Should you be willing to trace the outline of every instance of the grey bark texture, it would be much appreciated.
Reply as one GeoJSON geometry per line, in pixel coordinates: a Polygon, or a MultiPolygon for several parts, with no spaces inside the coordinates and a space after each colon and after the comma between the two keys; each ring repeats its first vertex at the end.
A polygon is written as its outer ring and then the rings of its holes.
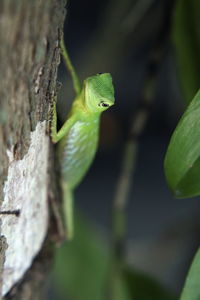
{"type": "MultiPolygon", "coordinates": [[[[31,140],[31,132],[34,132],[38,122],[43,122],[48,119],[48,115],[50,110],[50,100],[55,93],[56,88],[57,68],[60,60],[59,49],[59,40],[62,32],[65,13],[64,6],[66,1],[62,0],[1,0],[0,3],[0,204],[2,205],[5,197],[4,192],[4,186],[8,176],[9,162],[7,150],[12,149],[13,160],[18,161],[22,160],[29,151],[31,140]]],[[[52,254],[48,236],[45,242],[42,249],[31,267],[25,275],[21,283],[16,285],[4,299],[18,299],[23,300],[40,299],[41,290],[39,287],[43,285],[52,254]]],[[[9,246],[5,236],[1,236],[0,245],[0,265],[1,287],[3,283],[2,271],[5,260],[5,254],[9,246]]],[[[48,179],[45,184],[48,185],[52,178],[54,171],[54,167],[50,158],[48,161],[48,179]]],[[[52,157],[52,149],[48,141],[48,154],[52,157]]],[[[45,124],[47,139],[49,134],[48,121],[45,124]]],[[[54,192],[51,187],[51,197],[54,197],[54,192]]],[[[49,192],[49,186],[45,187],[49,192]]],[[[15,239],[21,239],[17,235],[15,239]]]]}

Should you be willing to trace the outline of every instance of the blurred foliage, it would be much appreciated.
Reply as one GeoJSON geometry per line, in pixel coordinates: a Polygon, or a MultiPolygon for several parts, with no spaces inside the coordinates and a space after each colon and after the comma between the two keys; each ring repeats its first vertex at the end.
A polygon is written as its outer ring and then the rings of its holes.
{"type": "MultiPolygon", "coordinates": [[[[191,103],[179,122],[173,134],[169,144],[165,159],[165,174],[169,185],[176,197],[182,198],[196,196],[200,194],[200,136],[199,132],[200,124],[200,91],[194,96],[200,87],[200,0],[178,0],[176,6],[174,18],[173,35],[176,47],[177,56],[179,71],[183,89],[187,103],[191,103]]],[[[199,278],[200,270],[200,251],[198,251],[193,261],[189,271],[180,300],[200,300],[200,282],[199,278]]]]}
{"type": "Polygon", "coordinates": [[[176,49],[176,55],[178,63],[179,73],[181,79],[183,91],[184,92],[187,103],[189,103],[196,93],[200,86],[200,22],[200,0],[178,0],[175,11],[173,29],[173,38],[175,43],[176,49]]]}
{"type": "Polygon", "coordinates": [[[104,241],[97,234],[80,214],[76,216],[75,229],[75,237],[73,241],[64,245],[64,246],[57,250],[53,276],[53,280],[57,292],[62,300],[67,300],[67,294],[70,300],[86,300],[90,299],[94,300],[111,299],[113,298],[108,298],[108,289],[114,289],[115,300],[172,300],[176,299],[173,297],[158,283],[150,277],[135,271],[128,267],[123,267],[116,270],[114,278],[110,278],[110,268],[112,264],[111,257],[111,252],[104,241]]]}
{"type": "Polygon", "coordinates": [[[57,290],[61,294],[62,298],[60,299],[66,299],[66,295],[70,295],[72,300],[80,300],[89,299],[98,300],[102,299],[102,293],[104,289],[105,280],[105,276],[109,262],[109,255],[105,248],[105,243],[96,236],[93,231],[82,217],[79,215],[75,217],[75,234],[74,238],[71,242],[65,243],[62,247],[57,250],[54,273],[57,290]]]}
{"type": "Polygon", "coordinates": [[[180,198],[196,196],[200,194],[200,130],[199,132],[200,124],[200,91],[199,91],[183,115],[176,128],[173,134],[166,154],[165,161],[165,172],[167,180],[169,185],[176,197],[180,197],[180,198]]]}
{"type": "Polygon", "coordinates": [[[154,279],[147,275],[137,271],[137,272],[127,267],[124,271],[124,277],[127,283],[128,289],[129,287],[131,298],[129,299],[134,300],[139,300],[137,299],[144,300],[173,300],[177,299],[177,298],[164,288],[157,282],[154,279]]]}
{"type": "Polygon", "coordinates": [[[196,254],[193,261],[188,274],[183,290],[180,300],[199,300],[200,298],[200,281],[199,277],[200,273],[200,249],[199,249],[196,254]]]}

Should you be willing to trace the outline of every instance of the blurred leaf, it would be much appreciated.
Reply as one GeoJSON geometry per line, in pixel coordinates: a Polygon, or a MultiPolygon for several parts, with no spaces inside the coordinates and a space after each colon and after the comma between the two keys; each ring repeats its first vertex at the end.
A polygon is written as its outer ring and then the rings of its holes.
{"type": "Polygon", "coordinates": [[[105,247],[105,243],[97,235],[80,214],[76,216],[75,237],[73,241],[65,244],[64,246],[57,250],[57,252],[54,269],[53,280],[57,292],[62,299],[78,300],[103,300],[107,299],[120,300],[162,300],[174,300],[169,293],[155,281],[149,277],[138,272],[133,271],[128,267],[120,269],[115,266],[114,278],[110,278],[111,266],[112,262],[111,255],[111,251],[105,247]],[[108,291],[112,291],[112,297],[108,295],[108,291]]]}
{"type": "Polygon", "coordinates": [[[54,272],[54,281],[57,287],[57,291],[61,293],[61,295],[65,300],[67,295],[72,296],[68,299],[79,300],[98,300],[102,299],[102,295],[105,287],[105,279],[109,262],[109,258],[108,251],[106,251],[105,246],[103,242],[81,216],[79,215],[75,217],[75,235],[73,240],[67,243],[57,250],[54,272]]]}
{"type": "Polygon", "coordinates": [[[199,300],[200,298],[200,249],[199,249],[194,258],[188,274],[186,278],[186,280],[181,296],[180,300],[199,300]]]}
{"type": "Polygon", "coordinates": [[[169,185],[176,197],[180,198],[196,196],[200,194],[200,91],[199,91],[183,115],[176,128],[171,138],[166,155],[164,164],[165,168],[165,174],[169,185]]]}
{"type": "Polygon", "coordinates": [[[139,272],[134,271],[128,268],[127,267],[124,271],[124,278],[126,279],[127,285],[129,289],[131,297],[131,300],[175,300],[176,298],[169,292],[164,288],[155,280],[146,275],[139,272]]]}
{"type": "Polygon", "coordinates": [[[132,300],[130,291],[127,283],[123,273],[119,268],[117,271],[116,269],[114,276],[111,278],[109,278],[110,286],[109,290],[109,294],[106,295],[108,296],[103,299],[104,300],[110,299],[115,300],[132,300]]]}
{"type": "Polygon", "coordinates": [[[189,103],[196,93],[200,86],[200,27],[200,0],[178,0],[175,11],[173,27],[173,38],[175,43],[178,65],[179,69],[179,73],[181,77],[183,90],[185,94],[187,102],[189,103]]]}

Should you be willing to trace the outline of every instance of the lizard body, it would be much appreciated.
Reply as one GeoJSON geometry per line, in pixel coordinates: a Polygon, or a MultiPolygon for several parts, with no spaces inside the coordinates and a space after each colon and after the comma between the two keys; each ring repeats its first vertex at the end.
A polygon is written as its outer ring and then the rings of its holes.
{"type": "Polygon", "coordinates": [[[68,240],[73,236],[73,190],[81,181],[89,168],[94,158],[97,148],[99,136],[99,127],[100,117],[103,111],[104,111],[114,104],[114,89],[112,83],[112,76],[108,73],[100,73],[86,79],[83,83],[82,89],[79,84],[77,85],[78,80],[75,73],[74,68],[71,73],[72,66],[63,42],[61,46],[62,51],[65,62],[72,76],[76,93],[76,96],[71,109],[64,124],[57,133],[57,126],[56,103],[54,103],[51,137],[53,142],[56,143],[60,141],[58,149],[61,171],[61,182],[64,198],[64,211],[68,240]]]}

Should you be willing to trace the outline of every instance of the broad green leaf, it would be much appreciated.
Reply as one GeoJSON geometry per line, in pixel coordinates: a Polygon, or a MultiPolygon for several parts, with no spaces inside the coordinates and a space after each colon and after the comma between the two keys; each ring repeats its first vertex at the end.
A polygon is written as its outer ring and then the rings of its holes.
{"type": "Polygon", "coordinates": [[[164,165],[166,178],[169,185],[176,197],[180,198],[196,196],[200,194],[200,91],[199,91],[188,107],[186,111],[183,115],[176,128],[171,138],[166,155],[164,165]]]}
{"type": "Polygon", "coordinates": [[[181,80],[184,93],[186,97],[187,102],[189,103],[199,88],[200,82],[200,23],[200,0],[178,0],[176,6],[174,15],[174,19],[172,31],[173,37],[174,43],[175,41],[176,56],[178,63],[178,67],[179,73],[181,80]]]}
{"type": "Polygon", "coordinates": [[[194,258],[188,274],[186,278],[185,284],[181,295],[180,300],[200,300],[200,249],[199,249],[194,258]]]}

